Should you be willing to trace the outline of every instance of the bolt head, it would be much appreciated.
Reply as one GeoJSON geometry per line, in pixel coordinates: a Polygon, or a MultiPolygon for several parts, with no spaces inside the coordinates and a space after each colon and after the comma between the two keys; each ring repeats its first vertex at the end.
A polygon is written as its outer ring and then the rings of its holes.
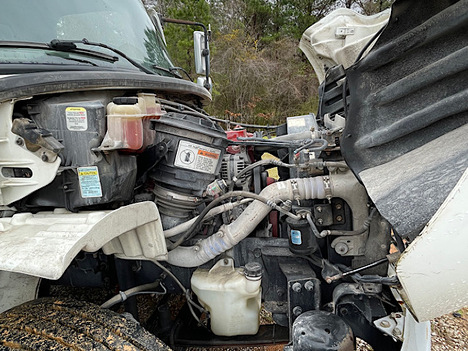
{"type": "Polygon", "coordinates": [[[390,323],[387,321],[385,320],[380,322],[380,326],[384,328],[388,328],[390,327],[390,323]]]}
{"type": "Polygon", "coordinates": [[[257,248],[255,249],[254,249],[253,253],[255,258],[260,258],[262,255],[261,250],[257,248]]]}
{"type": "Polygon", "coordinates": [[[315,290],[314,289],[314,285],[312,281],[307,281],[304,285],[305,289],[310,292],[311,291],[315,290]]]}
{"type": "Polygon", "coordinates": [[[301,283],[297,282],[292,285],[292,290],[295,292],[299,293],[301,291],[302,287],[301,283]]]}
{"type": "Polygon", "coordinates": [[[299,316],[302,312],[302,308],[299,306],[295,306],[297,307],[294,307],[292,311],[295,316],[299,316]]]}
{"type": "Polygon", "coordinates": [[[349,250],[349,246],[344,243],[340,242],[335,246],[335,250],[338,254],[342,255],[346,254],[349,250]]]}

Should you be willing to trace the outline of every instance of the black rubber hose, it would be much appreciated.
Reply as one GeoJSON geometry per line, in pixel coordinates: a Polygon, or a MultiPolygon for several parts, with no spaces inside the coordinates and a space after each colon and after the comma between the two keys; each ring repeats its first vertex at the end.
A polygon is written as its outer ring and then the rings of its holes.
{"type": "Polygon", "coordinates": [[[256,167],[269,165],[285,167],[290,168],[296,167],[296,165],[288,164],[278,160],[274,159],[263,159],[265,160],[260,160],[254,163],[247,166],[243,169],[236,175],[234,177],[230,185],[229,190],[229,191],[233,191],[236,182],[250,171],[256,167]]]}
{"type": "Polygon", "coordinates": [[[187,305],[194,319],[202,326],[206,328],[203,323],[202,324],[200,320],[193,309],[193,307],[197,308],[199,311],[203,313],[203,312],[207,313],[209,311],[207,311],[201,306],[195,303],[192,299],[190,295],[190,291],[184,287],[184,286],[180,281],[170,270],[165,267],[159,262],[156,260],[151,261],[156,265],[170,277],[181,289],[184,293],[187,301],[187,305]]]}
{"type": "Polygon", "coordinates": [[[126,301],[130,297],[141,294],[164,294],[168,291],[160,283],[160,281],[155,281],[157,282],[142,285],[129,289],[125,291],[121,291],[116,295],[107,301],[103,303],[100,307],[105,308],[109,308],[119,303],[126,301]],[[162,287],[164,291],[160,292],[156,291],[152,291],[157,288],[162,287]]]}
{"type": "Polygon", "coordinates": [[[208,118],[212,121],[221,123],[238,125],[245,128],[268,129],[276,129],[279,127],[275,125],[272,126],[268,125],[256,125],[252,124],[238,123],[205,114],[202,113],[189,106],[183,105],[185,104],[175,102],[168,100],[163,99],[159,99],[160,102],[166,105],[170,105],[176,107],[183,106],[185,110],[177,110],[178,112],[190,114],[202,117],[208,118]]]}
{"type": "Polygon", "coordinates": [[[320,152],[324,150],[328,147],[328,141],[324,139],[314,139],[309,142],[301,146],[295,150],[294,149],[294,154],[295,154],[302,150],[307,148],[311,151],[316,152],[320,152]],[[315,143],[320,143],[321,145],[317,147],[313,147],[311,146],[315,143]]]}
{"type": "Polygon", "coordinates": [[[387,285],[393,286],[401,284],[396,276],[390,277],[383,277],[376,275],[365,275],[361,276],[360,274],[356,274],[352,275],[352,277],[356,282],[365,283],[373,283],[387,285]]]}
{"type": "Polygon", "coordinates": [[[217,122],[226,124],[227,126],[232,125],[234,125],[246,128],[262,129],[273,130],[278,128],[278,126],[274,125],[260,125],[241,123],[235,122],[228,120],[211,116],[210,115],[210,119],[217,122]]]}
{"type": "Polygon", "coordinates": [[[210,122],[211,123],[213,123],[209,116],[204,115],[201,113],[194,111],[188,110],[190,109],[185,110],[181,110],[176,107],[174,107],[163,104],[164,109],[172,112],[184,114],[189,115],[191,115],[202,118],[210,122]]]}
{"type": "Polygon", "coordinates": [[[266,198],[257,194],[244,191],[231,191],[217,198],[210,203],[200,214],[190,229],[175,242],[172,244],[168,245],[168,249],[172,250],[181,245],[185,241],[191,238],[198,228],[202,221],[209,211],[223,201],[238,196],[242,197],[251,198],[262,202],[276,210],[291,217],[295,219],[302,218],[299,216],[295,215],[290,212],[285,210],[266,198]]]}

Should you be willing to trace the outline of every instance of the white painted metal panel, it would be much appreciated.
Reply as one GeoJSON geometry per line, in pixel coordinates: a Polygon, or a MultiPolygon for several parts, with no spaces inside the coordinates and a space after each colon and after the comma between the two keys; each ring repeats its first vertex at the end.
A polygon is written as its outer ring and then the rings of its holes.
{"type": "Polygon", "coordinates": [[[419,321],[426,321],[468,305],[468,170],[467,170],[445,201],[421,233],[404,252],[397,264],[397,273],[403,288],[402,296],[405,296],[405,300],[419,321]]]}

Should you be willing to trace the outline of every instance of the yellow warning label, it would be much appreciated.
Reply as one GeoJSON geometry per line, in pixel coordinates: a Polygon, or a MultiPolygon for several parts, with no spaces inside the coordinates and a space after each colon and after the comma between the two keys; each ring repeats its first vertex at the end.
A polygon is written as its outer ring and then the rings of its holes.
{"type": "Polygon", "coordinates": [[[86,109],[82,107],[67,107],[66,110],[66,112],[84,112],[85,114],[86,110],[86,109]]]}
{"type": "Polygon", "coordinates": [[[96,176],[98,175],[98,171],[81,171],[80,173],[79,171],[79,176],[96,176]]]}
{"type": "Polygon", "coordinates": [[[78,176],[81,192],[82,198],[91,198],[102,197],[102,190],[99,176],[99,172],[97,166],[91,166],[87,167],[81,167],[77,169],[78,176]]]}
{"type": "Polygon", "coordinates": [[[65,111],[66,122],[68,130],[73,131],[86,131],[88,127],[87,118],[87,112],[85,108],[81,107],[67,107],[65,111]]]}

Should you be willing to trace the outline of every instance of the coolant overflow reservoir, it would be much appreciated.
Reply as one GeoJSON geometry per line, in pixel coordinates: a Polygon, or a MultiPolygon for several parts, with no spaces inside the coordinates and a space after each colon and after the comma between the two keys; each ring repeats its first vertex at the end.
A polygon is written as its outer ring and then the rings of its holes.
{"type": "Polygon", "coordinates": [[[158,118],[164,114],[159,103],[156,102],[156,96],[152,94],[139,93],[137,97],[115,97],[107,106],[107,132],[99,149],[102,150],[109,150],[122,149],[135,151],[154,143],[155,131],[149,128],[151,118],[158,118]]]}
{"type": "Polygon", "coordinates": [[[193,274],[191,281],[192,289],[198,297],[201,304],[210,312],[211,328],[213,333],[220,336],[250,335],[257,334],[259,327],[259,321],[261,306],[261,274],[262,270],[260,264],[253,262],[247,264],[245,268],[234,268],[234,261],[231,259],[222,259],[215,264],[210,270],[198,268],[193,274]]]}

